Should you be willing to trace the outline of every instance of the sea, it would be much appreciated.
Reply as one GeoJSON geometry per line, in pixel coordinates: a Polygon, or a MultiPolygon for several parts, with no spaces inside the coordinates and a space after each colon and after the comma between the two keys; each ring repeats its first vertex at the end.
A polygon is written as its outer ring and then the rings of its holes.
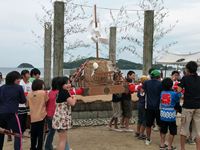
{"type": "MultiPolygon", "coordinates": [[[[0,71],[5,79],[6,74],[12,71],[16,71],[20,72],[25,69],[29,70],[29,71],[33,68],[6,68],[0,67],[0,71]]],[[[76,70],[74,69],[63,69],[63,75],[65,76],[69,76],[70,74],[74,74],[72,73],[76,70]]],[[[136,79],[140,78],[142,75],[142,70],[133,70],[136,74],[136,79]]],[[[164,69],[163,73],[164,77],[167,76],[165,77],[170,77],[172,70],[167,70],[165,71],[164,69]]],[[[45,77],[44,76],[44,68],[38,68],[41,72],[41,78],[45,77]]],[[[121,73],[122,71],[124,77],[125,77],[129,70],[121,70],[121,73]]],[[[51,75],[53,78],[53,68],[51,71],[51,75]]]]}

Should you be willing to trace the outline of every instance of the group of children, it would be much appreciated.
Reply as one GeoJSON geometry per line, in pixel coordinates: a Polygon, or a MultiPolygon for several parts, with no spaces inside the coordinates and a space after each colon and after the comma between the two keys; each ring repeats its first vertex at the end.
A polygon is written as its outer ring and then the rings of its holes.
{"type": "MultiPolygon", "coordinates": [[[[183,79],[182,80],[178,71],[173,71],[170,78],[161,79],[161,75],[159,71],[155,69],[149,69],[149,77],[143,75],[140,79],[141,87],[136,89],[138,98],[138,118],[137,129],[135,133],[136,137],[141,140],[145,140],[145,145],[150,145],[152,141],[151,138],[151,133],[152,127],[156,124],[158,125],[160,132],[160,150],[173,150],[177,148],[172,145],[174,137],[177,133],[176,116],[178,112],[181,113],[183,108],[183,112],[181,116],[181,132],[180,130],[181,143],[180,141],[181,150],[185,150],[185,141],[186,137],[192,137],[192,139],[195,139],[197,149],[200,150],[199,135],[199,129],[200,123],[197,117],[199,115],[200,93],[199,87],[200,83],[200,78],[196,73],[198,65],[197,66],[196,62],[190,61],[186,66],[183,79]],[[184,99],[182,108],[180,103],[181,96],[184,99]],[[166,135],[168,132],[169,129],[169,134],[166,142],[166,135]],[[197,131],[197,133],[194,132],[197,131]]],[[[124,116],[125,112],[123,112],[127,105],[125,104],[127,99],[121,95],[128,93],[124,93],[122,94],[113,94],[113,98],[112,103],[114,113],[112,118],[109,124],[110,129],[114,120],[114,126],[113,130],[120,131],[127,131],[117,127],[117,122],[118,118],[122,116],[122,124],[124,116]],[[122,114],[120,111],[122,110],[122,114]]],[[[128,72],[127,76],[128,82],[129,80],[130,74],[128,72]]],[[[131,110],[132,110],[127,109],[131,114],[131,110]]],[[[132,94],[130,91],[128,95],[132,94]]],[[[131,106],[130,102],[128,105],[131,106]]]]}
{"type": "MultiPolygon", "coordinates": [[[[173,150],[177,148],[172,145],[174,137],[177,133],[176,116],[178,112],[181,113],[180,142],[181,150],[185,150],[185,143],[186,137],[190,135],[195,139],[197,150],[200,150],[200,77],[196,74],[198,65],[195,62],[191,61],[186,66],[185,76],[181,79],[178,71],[172,71],[172,78],[166,78],[162,79],[159,71],[155,69],[149,69],[149,77],[145,76],[140,77],[140,86],[134,86],[134,90],[130,88],[135,82],[135,71],[128,71],[126,80],[130,86],[128,91],[124,93],[114,94],[112,98],[113,115],[108,126],[111,130],[119,131],[134,132],[129,126],[130,119],[132,116],[132,107],[131,94],[136,91],[139,99],[138,104],[138,121],[137,128],[135,135],[138,139],[145,140],[145,144],[148,145],[152,142],[151,135],[152,126],[156,123],[159,127],[160,131],[160,150],[173,150]],[[181,108],[180,104],[180,99],[182,95],[184,100],[181,108]],[[121,116],[120,129],[118,126],[118,121],[121,116]],[[166,135],[169,129],[168,139],[166,142],[166,135]],[[114,124],[114,128],[112,128],[113,122],[114,124]]],[[[70,150],[67,140],[67,131],[71,126],[71,106],[74,106],[76,102],[76,98],[70,91],[72,88],[70,81],[67,77],[55,77],[52,81],[52,87],[50,91],[46,91],[44,82],[40,78],[40,71],[35,68],[30,72],[27,70],[23,70],[20,75],[18,71],[13,71],[7,74],[5,80],[5,84],[0,86],[0,127],[6,129],[10,130],[14,133],[17,133],[21,136],[15,136],[14,145],[14,150],[22,150],[22,138],[26,128],[28,112],[30,115],[30,122],[31,150],[41,150],[44,142],[44,124],[47,123],[48,127],[48,133],[45,145],[45,150],[53,150],[52,142],[56,130],[59,138],[57,148],[61,150],[70,150]]],[[[0,149],[3,149],[4,138],[4,134],[0,132],[0,149]]],[[[114,78],[120,78],[117,74],[114,78]]]]}
{"type": "MultiPolygon", "coordinates": [[[[0,87],[0,128],[7,129],[14,133],[16,133],[21,136],[15,136],[14,141],[14,150],[22,150],[22,138],[27,126],[27,122],[28,114],[30,115],[30,126],[31,150],[42,150],[44,141],[44,126],[46,121],[48,128],[48,134],[46,140],[45,146],[45,150],[53,150],[53,146],[52,144],[55,131],[57,131],[59,136],[58,145],[58,149],[66,150],[70,150],[69,145],[67,141],[67,136],[66,131],[70,128],[71,122],[71,106],[75,105],[76,101],[75,96],[70,94],[71,87],[71,83],[67,77],[57,77],[53,78],[52,83],[52,87],[50,91],[45,90],[45,86],[44,81],[40,79],[40,71],[34,67],[29,74],[29,70],[24,70],[20,73],[16,71],[13,71],[7,74],[5,80],[5,84],[0,87]]],[[[4,138],[4,134],[2,132],[0,135],[0,149],[3,149],[4,138]]]]}

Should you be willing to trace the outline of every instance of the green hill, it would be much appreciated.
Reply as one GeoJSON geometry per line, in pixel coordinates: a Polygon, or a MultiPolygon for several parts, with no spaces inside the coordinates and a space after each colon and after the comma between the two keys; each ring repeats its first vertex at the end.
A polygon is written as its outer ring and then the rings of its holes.
{"type": "MultiPolygon", "coordinates": [[[[124,70],[128,69],[126,70],[131,69],[136,69],[141,70],[143,68],[143,64],[137,63],[122,59],[119,59],[117,62],[117,67],[120,69],[126,69],[124,70]]],[[[67,69],[71,69],[80,67],[80,65],[84,63],[87,60],[92,60],[97,58],[94,57],[90,57],[88,58],[77,60],[70,62],[65,62],[64,64],[64,68],[67,69]]],[[[159,64],[155,64],[154,66],[153,64],[153,68],[158,69],[162,69],[160,68],[164,69],[166,67],[164,66],[159,64]]],[[[166,68],[170,69],[175,69],[173,68],[169,66],[169,67],[166,68]]],[[[103,59],[105,58],[100,58],[103,59]]],[[[107,60],[109,59],[104,59],[107,60]]]]}
{"type": "MultiPolygon", "coordinates": [[[[121,59],[120,58],[117,62],[117,67],[120,69],[142,69],[142,64],[136,63],[129,61],[121,59]]],[[[70,62],[65,62],[64,64],[64,68],[67,69],[77,68],[87,60],[92,60],[97,58],[94,57],[89,57],[91,58],[82,59],[70,62]]],[[[105,58],[100,58],[103,59],[105,58]]]]}

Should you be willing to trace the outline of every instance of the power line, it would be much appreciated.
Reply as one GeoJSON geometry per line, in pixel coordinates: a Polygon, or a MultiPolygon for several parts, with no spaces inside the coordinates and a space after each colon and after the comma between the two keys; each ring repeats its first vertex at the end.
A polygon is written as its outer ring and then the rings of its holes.
{"type": "MultiPolygon", "coordinates": [[[[67,4],[74,5],[83,7],[92,8],[94,7],[90,5],[77,4],[75,3],[69,3],[67,4]]],[[[122,9],[113,8],[99,7],[96,8],[98,9],[111,10],[117,10],[118,11],[122,9]]],[[[125,9],[125,11],[135,11],[133,12],[137,11],[135,12],[141,11],[145,11],[141,9],[130,9],[132,10],[128,9],[125,9]]]]}

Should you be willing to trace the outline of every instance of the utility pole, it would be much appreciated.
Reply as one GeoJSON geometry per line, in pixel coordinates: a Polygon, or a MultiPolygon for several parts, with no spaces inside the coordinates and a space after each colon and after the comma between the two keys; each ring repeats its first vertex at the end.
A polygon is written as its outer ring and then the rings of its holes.
{"type": "Polygon", "coordinates": [[[64,57],[63,59],[64,53],[64,2],[62,1],[58,1],[58,0],[54,2],[54,41],[53,46],[54,50],[53,59],[53,76],[63,76],[63,65],[64,57]]]}
{"type": "Polygon", "coordinates": [[[115,68],[116,66],[116,27],[110,27],[110,31],[109,42],[109,60],[111,60],[115,68]]]}
{"type": "Polygon", "coordinates": [[[153,42],[154,26],[154,11],[152,10],[147,10],[146,12],[145,10],[144,25],[144,37],[143,41],[144,39],[143,45],[144,43],[143,48],[143,74],[146,75],[148,74],[148,70],[152,67],[153,51],[153,42]]]}
{"type": "Polygon", "coordinates": [[[44,25],[45,32],[44,33],[44,38],[45,36],[44,41],[44,79],[45,85],[47,89],[50,89],[51,85],[51,57],[52,41],[52,26],[50,22],[46,22],[44,25]]]}
{"type": "MultiPolygon", "coordinates": [[[[97,9],[95,4],[94,6],[94,18],[95,28],[99,27],[98,26],[97,19],[97,9]]],[[[96,47],[96,57],[98,60],[99,56],[99,48],[98,41],[98,37],[95,38],[97,38],[96,47]]]]}

